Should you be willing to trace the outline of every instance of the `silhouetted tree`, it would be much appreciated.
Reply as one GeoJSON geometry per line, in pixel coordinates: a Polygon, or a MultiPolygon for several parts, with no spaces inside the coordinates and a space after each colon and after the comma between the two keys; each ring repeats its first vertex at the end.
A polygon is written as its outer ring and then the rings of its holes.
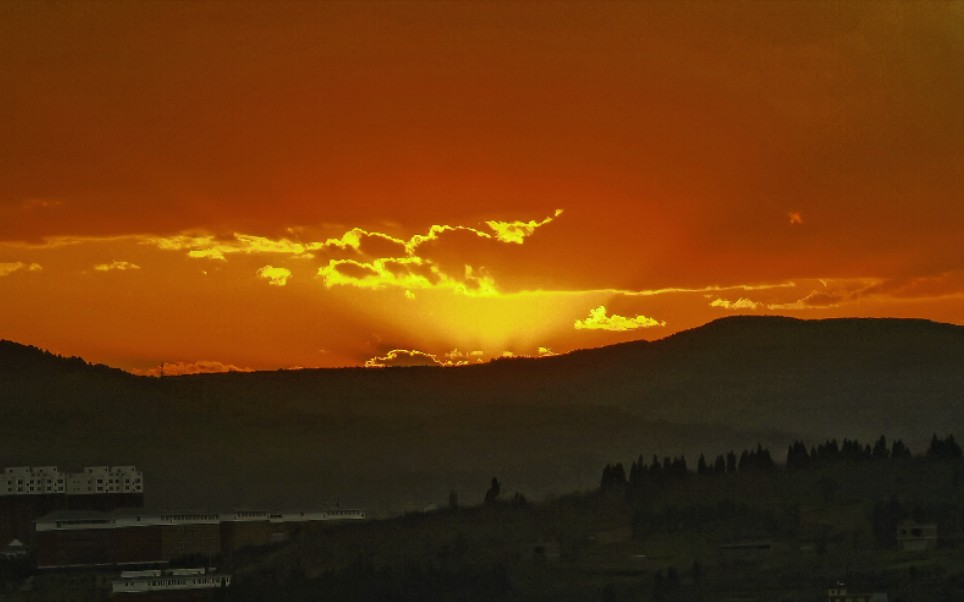
{"type": "Polygon", "coordinates": [[[703,475],[707,473],[708,469],[705,457],[703,453],[701,453],[698,460],[697,471],[697,475],[703,475]]]}
{"type": "Polygon", "coordinates": [[[645,463],[641,454],[634,463],[631,466],[631,467],[628,479],[631,486],[638,486],[642,484],[646,471],[645,463]]]}
{"type": "Polygon", "coordinates": [[[614,465],[607,464],[604,468],[600,483],[600,490],[607,490],[612,488],[625,486],[627,482],[625,470],[621,462],[614,465]]]}
{"type": "Polygon", "coordinates": [[[935,433],[932,438],[930,446],[926,453],[927,457],[932,459],[949,460],[962,459],[962,449],[956,442],[952,433],[943,439],[939,439],[935,433]]]}
{"type": "Polygon", "coordinates": [[[726,473],[735,473],[737,470],[737,457],[732,449],[726,456],[726,473]]]}
{"type": "Polygon", "coordinates": [[[907,446],[900,439],[896,439],[892,444],[890,457],[893,459],[910,459],[912,456],[911,452],[907,446]]]}
{"type": "Polygon", "coordinates": [[[811,458],[806,446],[802,441],[797,441],[788,447],[786,466],[790,469],[797,469],[804,468],[810,464],[811,458]]]}
{"type": "Polygon", "coordinates": [[[495,503],[500,493],[501,486],[497,478],[493,477],[491,481],[491,484],[485,495],[485,504],[491,504],[495,503]]]}
{"type": "Polygon", "coordinates": [[[458,495],[456,491],[452,489],[449,494],[448,503],[448,507],[452,510],[456,510],[459,508],[458,495]]]}
{"type": "Polygon", "coordinates": [[[884,460],[889,458],[890,454],[888,450],[886,439],[882,434],[874,445],[872,452],[872,457],[879,460],[884,460]]]}
{"type": "Polygon", "coordinates": [[[613,475],[615,484],[620,485],[625,485],[627,481],[626,471],[621,463],[617,463],[614,467],[613,471],[613,475]]]}
{"type": "Polygon", "coordinates": [[[726,462],[724,457],[722,454],[717,456],[716,460],[714,461],[713,470],[714,474],[724,474],[726,471],[726,462]]]}
{"type": "Polygon", "coordinates": [[[649,470],[650,473],[655,480],[659,480],[662,474],[662,470],[660,462],[657,456],[654,454],[652,464],[649,470]]]}

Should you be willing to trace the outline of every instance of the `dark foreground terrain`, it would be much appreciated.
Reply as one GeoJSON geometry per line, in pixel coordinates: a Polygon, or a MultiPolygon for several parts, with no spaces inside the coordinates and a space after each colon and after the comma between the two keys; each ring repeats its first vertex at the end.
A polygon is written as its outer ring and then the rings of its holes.
{"type": "Polygon", "coordinates": [[[827,590],[842,581],[852,592],[886,593],[891,601],[964,600],[964,466],[959,457],[897,457],[823,453],[820,461],[796,463],[794,467],[753,465],[752,458],[734,473],[635,473],[635,482],[612,481],[599,491],[532,505],[506,495],[502,502],[471,508],[414,514],[388,521],[346,526],[306,537],[276,549],[253,552],[235,565],[236,582],[226,599],[239,600],[724,600],[827,600],[827,590]],[[936,526],[937,539],[929,544],[900,538],[899,529],[908,526],[936,526]],[[921,551],[900,550],[918,544],[934,547],[921,551]]]}
{"type": "MultiPolygon", "coordinates": [[[[441,509],[398,517],[306,531],[274,546],[242,549],[225,557],[182,559],[189,566],[214,566],[234,576],[231,586],[216,593],[215,600],[262,601],[338,600],[343,602],[462,601],[573,601],[656,600],[825,601],[828,590],[843,582],[850,593],[886,594],[890,601],[964,600],[964,462],[953,438],[941,438],[925,452],[911,458],[901,444],[881,440],[870,446],[848,441],[789,451],[788,466],[773,462],[769,449],[755,448],[724,455],[722,468],[714,459],[687,468],[681,457],[605,466],[598,490],[530,504],[507,483],[486,503],[479,503],[483,493],[466,497],[471,506],[440,500],[441,509]]],[[[4,567],[6,600],[60,599],[63,575],[42,573],[34,578],[35,598],[11,591],[19,583],[13,567],[4,567]]],[[[109,569],[88,577],[83,600],[107,599],[102,586],[118,573],[109,569]]]]}

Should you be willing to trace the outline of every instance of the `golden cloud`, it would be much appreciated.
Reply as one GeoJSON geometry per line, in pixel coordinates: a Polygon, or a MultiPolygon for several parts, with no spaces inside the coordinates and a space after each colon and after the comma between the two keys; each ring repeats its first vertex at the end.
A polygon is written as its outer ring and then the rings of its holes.
{"type": "Polygon", "coordinates": [[[338,260],[332,259],[328,264],[318,269],[317,275],[324,280],[326,287],[347,286],[371,290],[380,290],[388,288],[400,288],[406,292],[406,297],[413,298],[412,290],[427,289],[445,289],[467,296],[493,296],[499,293],[490,276],[477,276],[470,266],[466,266],[464,279],[459,280],[443,273],[436,265],[415,255],[414,257],[378,258],[368,262],[364,262],[351,259],[338,260]]]}
{"type": "Polygon", "coordinates": [[[495,232],[497,240],[508,243],[522,244],[525,238],[533,234],[536,229],[550,223],[557,217],[563,213],[561,209],[555,211],[553,216],[548,217],[543,220],[538,222],[531,220],[527,222],[515,221],[511,222],[495,221],[487,221],[486,225],[495,232]]]}
{"type": "Polygon", "coordinates": [[[574,322],[574,328],[578,330],[593,330],[624,331],[642,328],[647,328],[667,325],[664,321],[662,322],[650,317],[639,315],[631,318],[618,315],[607,315],[607,310],[605,306],[598,306],[590,311],[589,317],[574,322]]]}
{"type": "Polygon", "coordinates": [[[104,272],[111,271],[117,271],[140,270],[140,266],[131,262],[114,260],[109,264],[96,264],[93,269],[96,271],[104,272]]]}
{"type": "Polygon", "coordinates": [[[344,250],[351,250],[360,253],[364,252],[361,247],[365,246],[366,250],[374,244],[379,242],[393,246],[404,252],[408,253],[408,242],[384,233],[365,230],[361,228],[353,228],[337,238],[330,238],[322,242],[311,242],[306,244],[307,250],[311,251],[329,248],[336,248],[344,250]]]}
{"type": "Polygon", "coordinates": [[[493,239],[492,235],[474,228],[464,226],[432,225],[426,234],[417,234],[412,236],[406,244],[406,247],[409,253],[414,253],[419,246],[427,242],[431,242],[439,240],[441,234],[449,232],[466,232],[483,239],[493,239]]]}
{"type": "Polygon", "coordinates": [[[204,233],[185,233],[164,237],[143,235],[139,237],[142,243],[152,245],[164,250],[187,250],[189,257],[225,260],[227,255],[238,253],[245,254],[285,254],[303,257],[314,251],[329,249],[349,250],[369,256],[381,254],[391,250],[402,253],[406,256],[416,256],[417,247],[427,242],[438,240],[443,233],[459,231],[468,232],[485,239],[494,239],[500,242],[520,244],[538,228],[550,223],[563,212],[558,209],[554,214],[540,221],[499,221],[493,220],[485,222],[495,235],[471,227],[458,225],[432,225],[426,233],[412,235],[408,241],[385,233],[356,228],[346,231],[339,237],[334,237],[321,241],[301,241],[284,238],[277,239],[242,233],[233,233],[233,240],[221,240],[212,235],[204,233]]]}
{"type": "Polygon", "coordinates": [[[0,262],[0,277],[7,276],[13,273],[21,270],[31,272],[41,271],[43,269],[41,265],[37,263],[26,263],[17,261],[19,262],[5,262],[7,263],[0,262]]]}
{"type": "Polygon", "coordinates": [[[456,348],[444,354],[446,361],[441,363],[444,365],[452,366],[457,365],[468,365],[472,359],[477,363],[482,363],[484,353],[480,350],[476,350],[464,352],[456,348]]]}
{"type": "Polygon", "coordinates": [[[441,366],[446,364],[439,361],[436,355],[416,350],[394,349],[389,351],[384,355],[370,358],[365,363],[365,367],[372,368],[399,367],[424,366],[441,366]]]}
{"type": "Polygon", "coordinates": [[[276,286],[285,286],[288,279],[292,277],[292,272],[286,268],[280,267],[275,267],[269,264],[269,265],[264,266],[257,271],[259,277],[268,280],[269,285],[276,286]]]}
{"type": "Polygon", "coordinates": [[[873,278],[844,278],[842,279],[817,279],[823,289],[811,289],[807,295],[794,301],[769,303],[766,307],[771,310],[805,310],[835,308],[847,302],[852,302],[865,297],[886,298],[874,293],[889,281],[873,278]]]}
{"type": "Polygon", "coordinates": [[[843,302],[847,300],[848,295],[840,291],[825,291],[813,290],[804,297],[792,302],[767,304],[767,308],[773,310],[796,310],[817,309],[832,308],[837,307],[843,302]]]}
{"type": "Polygon", "coordinates": [[[762,305],[761,304],[744,297],[739,297],[736,301],[732,301],[718,297],[709,304],[712,307],[717,307],[725,309],[738,310],[746,309],[755,310],[762,305]]]}
{"type": "Polygon", "coordinates": [[[189,257],[226,261],[226,255],[233,254],[286,254],[294,256],[305,256],[309,247],[302,243],[285,238],[276,239],[240,233],[233,233],[233,240],[219,240],[211,234],[196,235],[190,234],[182,234],[166,237],[144,236],[139,237],[142,244],[152,245],[163,250],[187,250],[189,257]]]}
{"type": "MultiPolygon", "coordinates": [[[[330,258],[328,264],[319,268],[317,274],[328,287],[347,286],[370,290],[393,288],[404,289],[406,298],[413,299],[416,290],[441,289],[468,296],[492,296],[500,294],[494,280],[478,267],[462,263],[461,274],[444,271],[434,260],[418,255],[420,245],[438,240],[446,233],[465,232],[482,239],[503,243],[520,244],[537,229],[551,222],[563,212],[559,210],[540,221],[485,221],[494,234],[463,225],[431,225],[426,232],[413,235],[406,240],[381,232],[352,228],[341,235],[320,241],[301,241],[288,238],[276,239],[234,232],[232,239],[223,240],[206,233],[184,233],[168,237],[138,236],[141,243],[155,246],[160,249],[186,251],[190,258],[227,261],[227,256],[233,254],[279,254],[302,258],[312,258],[315,252],[330,250],[348,251],[357,257],[330,258]]],[[[258,274],[280,287],[291,274],[278,271],[284,268],[272,268],[279,279],[266,275],[265,267],[258,274]]],[[[295,235],[300,231],[289,228],[288,233],[295,235]]]]}
{"type": "Polygon", "coordinates": [[[711,285],[695,288],[671,287],[656,289],[631,290],[623,289],[605,289],[597,291],[628,296],[656,296],[668,294],[691,293],[721,293],[731,291],[765,291],[777,289],[792,289],[797,287],[797,283],[792,280],[774,283],[723,285],[711,285]]]}

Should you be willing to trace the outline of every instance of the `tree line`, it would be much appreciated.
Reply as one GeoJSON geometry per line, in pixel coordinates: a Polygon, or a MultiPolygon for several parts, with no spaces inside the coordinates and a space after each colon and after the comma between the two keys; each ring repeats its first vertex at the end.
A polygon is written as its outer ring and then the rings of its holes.
{"type": "MultiPolygon", "coordinates": [[[[802,441],[796,441],[788,446],[784,467],[792,471],[839,462],[891,461],[909,460],[913,457],[911,451],[901,439],[896,439],[889,446],[886,437],[882,435],[873,445],[861,444],[858,440],[845,439],[841,442],[831,439],[810,448],[802,441]]],[[[603,469],[600,484],[601,490],[625,486],[636,487],[648,483],[656,483],[693,474],[689,468],[684,456],[662,457],[654,456],[648,465],[641,454],[631,465],[628,473],[622,463],[608,464],[603,469]]],[[[778,468],[769,450],[758,443],[756,449],[745,449],[738,455],[732,450],[725,454],[718,454],[711,463],[701,452],[694,472],[698,475],[718,475],[739,473],[769,471],[778,468]]],[[[962,449],[952,434],[942,438],[934,434],[924,457],[933,460],[962,460],[962,449]]]]}

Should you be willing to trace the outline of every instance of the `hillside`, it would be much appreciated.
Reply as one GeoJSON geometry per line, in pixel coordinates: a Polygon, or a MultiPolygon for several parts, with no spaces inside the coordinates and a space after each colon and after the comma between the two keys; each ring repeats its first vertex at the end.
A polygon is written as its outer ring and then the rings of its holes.
{"type": "Polygon", "coordinates": [[[153,503],[315,503],[332,498],[395,511],[443,501],[451,487],[479,497],[492,473],[531,496],[593,486],[600,463],[643,453],[673,454],[740,446],[756,440],[782,446],[795,436],[811,439],[848,434],[869,440],[884,432],[920,447],[932,432],[963,423],[964,408],[964,328],[920,320],[874,319],[799,320],[769,317],[726,318],[655,342],[634,342],[543,359],[514,359],[460,368],[327,369],[146,378],[8,342],[0,342],[0,464],[139,463],[153,479],[153,503]],[[189,477],[201,483],[188,491],[179,485],[189,477]]]}
{"type": "Polygon", "coordinates": [[[599,491],[532,505],[506,500],[489,505],[411,514],[390,520],[341,525],[305,532],[285,544],[244,553],[223,561],[235,577],[227,600],[261,600],[273,596],[290,600],[501,600],[506,602],[611,600],[666,601],[723,600],[777,600],[799,602],[827,599],[827,590],[842,581],[853,591],[887,592],[891,600],[960,600],[964,594],[962,500],[964,467],[959,459],[911,458],[890,459],[880,458],[829,458],[797,468],[769,467],[714,474],[647,475],[634,484],[615,484],[599,491]],[[934,527],[935,549],[903,552],[898,545],[898,525],[909,516],[934,527]]]}

